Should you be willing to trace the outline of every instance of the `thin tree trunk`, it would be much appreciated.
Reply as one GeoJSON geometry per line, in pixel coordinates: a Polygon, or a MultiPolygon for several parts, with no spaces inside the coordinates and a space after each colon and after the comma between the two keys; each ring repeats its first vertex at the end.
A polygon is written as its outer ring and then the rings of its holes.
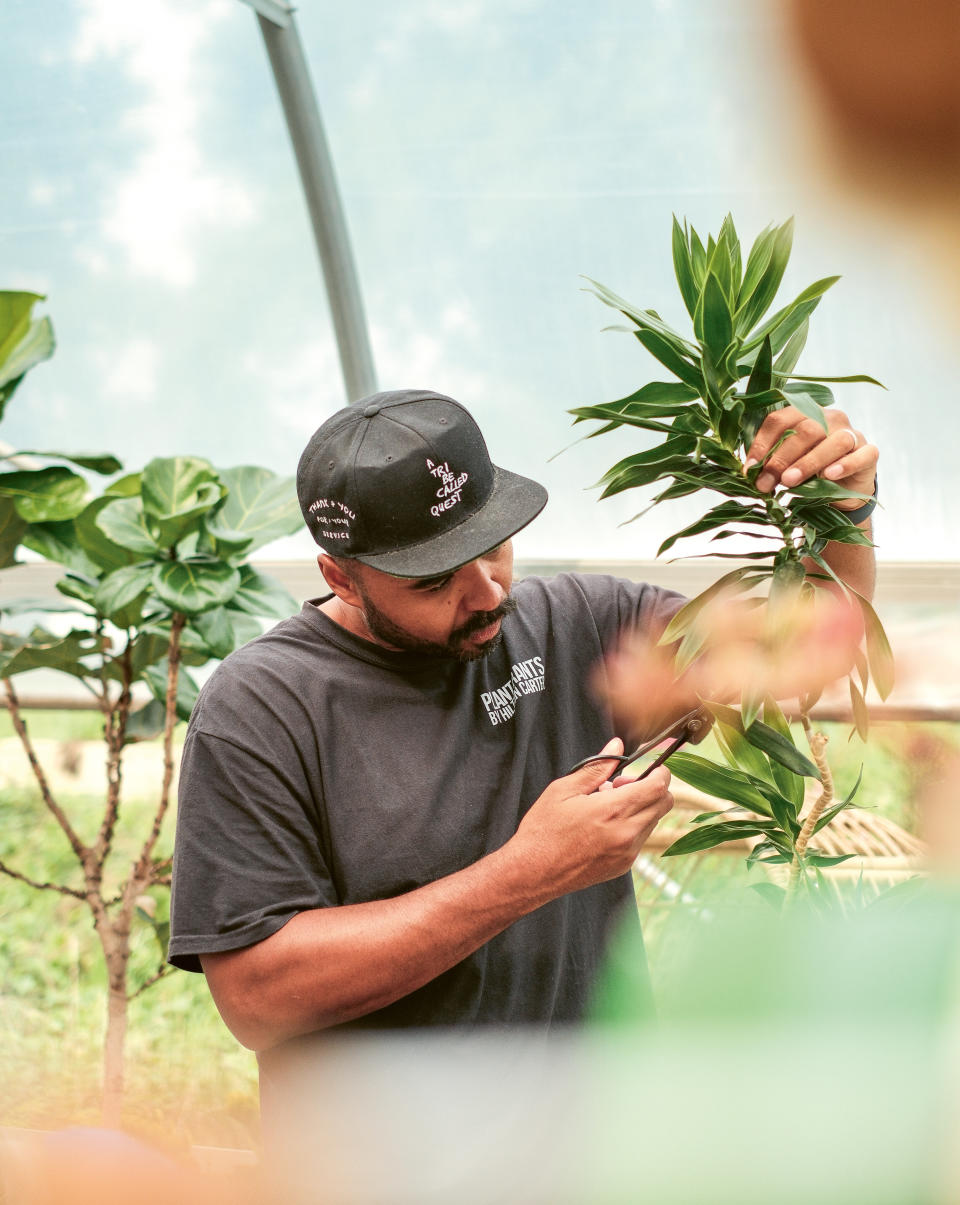
{"type": "Polygon", "coordinates": [[[104,1126],[116,1129],[121,1125],[124,1087],[124,1051],[128,1017],[128,1004],[125,981],[115,986],[112,974],[108,992],[106,1032],[104,1050],[102,1117],[104,1126]]]}

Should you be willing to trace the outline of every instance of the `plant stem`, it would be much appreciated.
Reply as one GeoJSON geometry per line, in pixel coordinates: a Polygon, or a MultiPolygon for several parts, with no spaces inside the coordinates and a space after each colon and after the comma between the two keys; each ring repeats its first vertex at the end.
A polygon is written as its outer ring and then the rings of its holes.
{"type": "Polygon", "coordinates": [[[109,853],[119,813],[122,781],[122,759],[131,704],[132,667],[129,634],[127,644],[121,656],[117,659],[122,671],[121,693],[116,703],[106,712],[105,737],[107,748],[106,774],[107,778],[107,795],[103,820],[94,847],[94,856],[102,867],[109,853]]]}
{"type": "Polygon", "coordinates": [[[820,772],[822,789],[820,795],[805,818],[795,843],[787,891],[789,897],[795,893],[800,877],[802,860],[816,825],[824,811],[834,800],[834,784],[831,771],[825,753],[828,738],[825,733],[813,728],[809,712],[801,709],[800,718],[813,758],[820,772]]]}
{"type": "Polygon", "coordinates": [[[54,798],[44,771],[36,754],[20,709],[19,701],[13,686],[9,679],[4,679],[4,687],[7,699],[7,706],[15,730],[27,757],[45,805],[61,827],[75,855],[89,877],[89,869],[90,851],[81,841],[66,815],[54,798]]]}
{"type": "Polygon", "coordinates": [[[151,831],[144,845],[128,887],[128,893],[132,896],[139,894],[143,887],[149,883],[151,876],[150,860],[159,835],[164,818],[169,806],[174,767],[173,746],[173,734],[177,719],[176,704],[181,654],[181,634],[186,622],[186,617],[183,613],[175,612],[172,619],[167,659],[168,665],[163,742],[164,767],[160,798],[151,831]]]}

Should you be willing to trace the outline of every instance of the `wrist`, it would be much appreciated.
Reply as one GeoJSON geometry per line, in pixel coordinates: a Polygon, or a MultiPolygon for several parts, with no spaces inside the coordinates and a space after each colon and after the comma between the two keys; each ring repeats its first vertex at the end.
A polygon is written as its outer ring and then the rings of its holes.
{"type": "Polygon", "coordinates": [[[873,495],[867,501],[859,503],[854,500],[847,500],[839,501],[833,504],[834,508],[844,513],[848,519],[856,525],[863,523],[871,516],[878,503],[878,475],[874,476],[873,495]]]}

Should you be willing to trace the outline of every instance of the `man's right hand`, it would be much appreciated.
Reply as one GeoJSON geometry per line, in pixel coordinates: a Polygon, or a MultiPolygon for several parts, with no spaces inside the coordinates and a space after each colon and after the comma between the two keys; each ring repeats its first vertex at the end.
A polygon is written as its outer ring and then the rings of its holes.
{"type": "MultiPolygon", "coordinates": [[[[559,895],[604,881],[628,872],[657,823],[673,806],[668,769],[661,765],[642,781],[634,781],[628,773],[611,777],[612,762],[599,760],[551,783],[530,808],[508,846],[514,846],[543,884],[553,883],[559,895]]],[[[616,737],[601,752],[618,755],[623,752],[622,742],[616,737]]]]}
{"type": "MultiPolygon", "coordinates": [[[[656,823],[672,807],[668,771],[662,766],[641,782],[611,773],[611,761],[598,761],[550,784],[526,814],[514,836],[499,849],[461,870],[398,897],[300,912],[268,938],[250,946],[202,956],[201,961],[217,1006],[237,1039],[260,1051],[294,1036],[348,1021],[382,1008],[437,977],[520,918],[565,893],[606,881],[628,871],[656,823]]],[[[623,744],[614,739],[602,752],[620,754],[623,744]]]]}

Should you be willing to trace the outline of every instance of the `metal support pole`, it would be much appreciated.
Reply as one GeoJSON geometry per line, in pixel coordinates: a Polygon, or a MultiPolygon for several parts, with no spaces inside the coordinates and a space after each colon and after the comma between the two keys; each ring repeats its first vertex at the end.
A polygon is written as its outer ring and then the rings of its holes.
{"type": "Polygon", "coordinates": [[[360,288],[330,153],[301,42],[291,9],[272,0],[245,0],[255,9],[288,127],[306,199],[324,279],[340,357],[341,369],[349,403],[376,391],[377,385],[360,288]]]}

